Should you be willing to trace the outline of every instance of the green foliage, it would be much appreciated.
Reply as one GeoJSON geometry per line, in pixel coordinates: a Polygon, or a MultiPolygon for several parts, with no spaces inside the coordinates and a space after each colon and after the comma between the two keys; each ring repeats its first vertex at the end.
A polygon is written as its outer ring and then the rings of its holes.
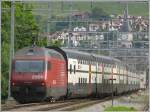
{"type": "Polygon", "coordinates": [[[16,40],[15,40],[17,44],[15,46],[16,49],[19,49],[25,46],[29,46],[29,45],[33,44],[33,40],[37,35],[38,28],[35,21],[33,16],[31,12],[29,11],[23,11],[23,5],[22,5],[18,3],[15,6],[16,10],[15,15],[16,24],[15,22],[15,36],[16,40]]]}
{"type": "Polygon", "coordinates": [[[47,46],[47,39],[45,38],[39,38],[37,42],[36,43],[37,46],[42,46],[40,47],[47,46]]]}
{"type": "MultiPolygon", "coordinates": [[[[103,10],[107,12],[106,13],[110,15],[111,14],[123,14],[124,10],[124,4],[123,4],[119,2],[107,2],[103,1],[99,2],[93,1],[93,5],[92,6],[95,7],[99,7],[103,9],[103,10]]],[[[149,13],[148,12],[148,2],[143,2],[139,3],[135,2],[128,2],[129,12],[130,15],[137,15],[135,16],[140,15],[146,17],[148,17],[149,13]]],[[[64,1],[63,6],[63,11],[62,8],[62,3],[58,1],[54,2],[52,2],[51,5],[51,9],[56,9],[52,11],[51,14],[56,15],[67,15],[65,11],[70,9],[70,2],[64,1]]],[[[92,7],[91,7],[91,1],[79,1],[71,3],[73,4],[73,9],[82,11],[82,12],[86,11],[91,12],[92,7]]],[[[30,2],[28,3],[32,3],[34,8],[48,8],[48,4],[47,2],[43,2],[41,5],[41,2],[36,2],[32,1],[34,2],[30,2]]],[[[39,14],[41,15],[42,14],[46,19],[48,15],[48,12],[44,12],[44,14],[42,10],[40,11],[34,11],[34,14],[38,15],[39,14]]]]}
{"type": "Polygon", "coordinates": [[[2,99],[5,99],[7,97],[8,83],[8,75],[9,71],[8,73],[9,69],[9,65],[8,67],[9,59],[9,55],[8,51],[9,47],[9,44],[4,44],[3,42],[2,47],[2,73],[1,80],[2,78],[1,82],[2,88],[1,87],[2,93],[1,92],[2,99]]]}
{"type": "Polygon", "coordinates": [[[61,47],[61,45],[62,41],[60,40],[51,40],[49,45],[51,46],[60,47],[61,47]]]}
{"type": "MultiPolygon", "coordinates": [[[[17,2],[15,2],[15,51],[26,46],[31,46],[33,43],[33,39],[36,38],[37,38],[38,27],[37,26],[33,16],[31,12],[29,11],[24,11],[23,9],[23,5],[21,3],[17,2]]],[[[10,25],[11,19],[11,11],[9,10],[2,10],[2,45],[2,75],[1,79],[2,79],[1,83],[2,87],[2,93],[1,95],[2,99],[8,98],[7,97],[8,83],[9,65],[9,58],[10,40],[10,33],[11,23],[10,25]]],[[[11,7],[11,3],[7,1],[2,1],[2,8],[6,8],[10,9],[11,7]]]]}
{"type": "Polygon", "coordinates": [[[95,19],[108,19],[109,17],[109,16],[102,8],[98,7],[94,7],[92,10],[92,14],[91,17],[95,19]]]}
{"type": "Polygon", "coordinates": [[[114,107],[110,106],[112,107],[108,107],[104,110],[107,111],[135,111],[137,110],[132,107],[119,106],[112,106],[114,107]]]}
{"type": "Polygon", "coordinates": [[[55,31],[60,31],[64,29],[64,28],[68,28],[69,24],[69,22],[56,22],[55,31]]]}

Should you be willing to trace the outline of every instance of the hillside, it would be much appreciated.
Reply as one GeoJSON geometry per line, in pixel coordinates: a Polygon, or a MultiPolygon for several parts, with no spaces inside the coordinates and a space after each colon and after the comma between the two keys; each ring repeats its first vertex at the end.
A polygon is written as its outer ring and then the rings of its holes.
{"type": "MultiPolygon", "coordinates": [[[[119,2],[93,2],[92,7],[100,7],[109,14],[122,14],[124,9],[124,4],[119,2]]],[[[146,17],[148,17],[148,4],[143,2],[142,3],[131,2],[128,6],[129,10],[129,14],[132,15],[138,15],[146,17]]],[[[65,14],[68,13],[69,9],[70,9],[69,4],[70,6],[70,2],[52,2],[51,6],[52,14],[57,15],[61,14],[65,14]]],[[[91,2],[72,2],[73,6],[72,7],[73,10],[86,11],[91,11],[91,2]]],[[[47,8],[48,7],[48,3],[46,2],[29,2],[32,3],[33,7],[35,8],[39,8],[39,9],[43,8],[47,8]]],[[[34,11],[34,14],[41,14],[40,12],[45,15],[47,15],[47,13],[45,10],[44,12],[42,11],[34,11]]]]}
{"type": "MultiPolygon", "coordinates": [[[[93,4],[92,5],[90,1],[88,2],[83,2],[79,1],[81,2],[72,2],[72,10],[75,11],[79,11],[83,12],[86,11],[90,12],[92,8],[97,7],[99,7],[103,9],[108,15],[114,14],[118,15],[119,14],[123,14],[124,10],[124,4],[119,2],[93,2],[93,4]]],[[[47,21],[48,17],[48,2],[38,1],[32,2],[34,1],[27,2],[26,0],[26,3],[33,6],[33,10],[32,11],[35,16],[36,20],[40,27],[40,31],[45,32],[46,32],[47,21]]],[[[51,2],[50,7],[51,7],[51,11],[50,15],[51,17],[55,16],[59,16],[59,17],[63,16],[63,17],[68,15],[70,12],[70,2],[62,1],[58,1],[60,2],[51,2]]],[[[148,18],[148,3],[141,2],[143,3],[130,2],[129,4],[128,2],[129,15],[142,16],[148,18]]],[[[54,24],[49,26],[52,26],[49,28],[52,28],[56,25],[54,24]]],[[[27,9],[29,9],[28,7],[27,9]]]]}

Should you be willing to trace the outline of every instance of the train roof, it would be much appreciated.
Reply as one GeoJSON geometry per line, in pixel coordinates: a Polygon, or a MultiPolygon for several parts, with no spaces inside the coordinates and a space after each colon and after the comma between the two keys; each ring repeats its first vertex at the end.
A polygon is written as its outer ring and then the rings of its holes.
{"type": "Polygon", "coordinates": [[[19,50],[15,53],[15,57],[19,57],[32,56],[41,56],[39,57],[48,56],[53,57],[61,59],[65,60],[64,59],[64,58],[61,54],[61,53],[56,51],[55,49],[51,49],[43,47],[39,47],[36,46],[32,47],[26,47],[19,50]]]}
{"type": "Polygon", "coordinates": [[[68,60],[66,59],[67,57],[81,59],[85,60],[88,60],[99,61],[97,60],[110,64],[124,65],[127,66],[124,64],[118,59],[107,56],[100,55],[94,54],[89,53],[76,50],[66,49],[63,48],[61,49],[57,47],[55,47],[49,46],[45,48],[43,47],[39,47],[36,46],[32,47],[26,47],[19,50],[15,53],[15,56],[24,56],[28,55],[26,56],[32,55],[41,56],[45,56],[46,54],[52,56],[54,54],[56,55],[54,56],[62,54],[64,57],[65,58],[61,57],[59,58],[68,60]],[[48,51],[49,51],[49,49],[51,53],[45,52],[48,51]]]}
{"type": "Polygon", "coordinates": [[[101,60],[103,62],[109,63],[111,64],[118,63],[116,64],[121,64],[121,61],[117,59],[111,57],[105,56],[94,54],[84,52],[75,50],[67,49],[63,49],[66,53],[68,57],[72,57],[75,58],[73,57],[77,58],[88,59],[101,60]]]}
{"type": "Polygon", "coordinates": [[[25,55],[29,56],[32,55],[41,56],[45,56],[45,50],[44,49],[46,48],[36,47],[25,47],[19,50],[15,53],[15,56],[27,56],[25,55]]]}

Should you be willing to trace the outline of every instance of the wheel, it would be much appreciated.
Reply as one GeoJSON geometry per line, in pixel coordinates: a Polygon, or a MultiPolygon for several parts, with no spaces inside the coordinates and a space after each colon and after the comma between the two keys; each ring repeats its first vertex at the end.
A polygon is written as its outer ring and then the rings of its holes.
{"type": "Polygon", "coordinates": [[[57,101],[56,100],[55,98],[51,98],[51,102],[53,103],[57,101]]]}

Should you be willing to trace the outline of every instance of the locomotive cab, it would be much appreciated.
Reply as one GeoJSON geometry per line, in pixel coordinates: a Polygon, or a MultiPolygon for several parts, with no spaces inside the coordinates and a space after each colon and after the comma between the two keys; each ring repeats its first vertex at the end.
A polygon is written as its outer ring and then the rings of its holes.
{"type": "Polygon", "coordinates": [[[13,60],[11,78],[11,92],[13,97],[18,101],[22,103],[23,102],[31,101],[42,100],[49,98],[58,98],[62,96],[65,96],[67,91],[67,80],[65,68],[66,67],[64,58],[59,53],[52,49],[41,48],[37,47],[31,48],[27,47],[22,49],[17,52],[16,51],[15,57],[13,60]]]}
{"type": "Polygon", "coordinates": [[[37,84],[35,83],[39,84],[41,82],[42,85],[44,85],[44,81],[45,67],[46,67],[45,62],[44,60],[35,60],[27,59],[29,60],[25,59],[17,59],[13,61],[14,65],[13,63],[12,76],[12,81],[13,79],[12,85],[14,85],[18,83],[31,84],[37,84]]]}
{"type": "Polygon", "coordinates": [[[45,77],[46,61],[44,57],[44,53],[42,49],[43,48],[25,48],[23,49],[22,49],[17,52],[16,51],[15,57],[13,60],[12,66],[11,81],[11,93],[14,98],[18,101],[22,103],[23,102],[31,101],[37,99],[39,100],[44,98],[46,93],[45,82],[45,77]]]}

